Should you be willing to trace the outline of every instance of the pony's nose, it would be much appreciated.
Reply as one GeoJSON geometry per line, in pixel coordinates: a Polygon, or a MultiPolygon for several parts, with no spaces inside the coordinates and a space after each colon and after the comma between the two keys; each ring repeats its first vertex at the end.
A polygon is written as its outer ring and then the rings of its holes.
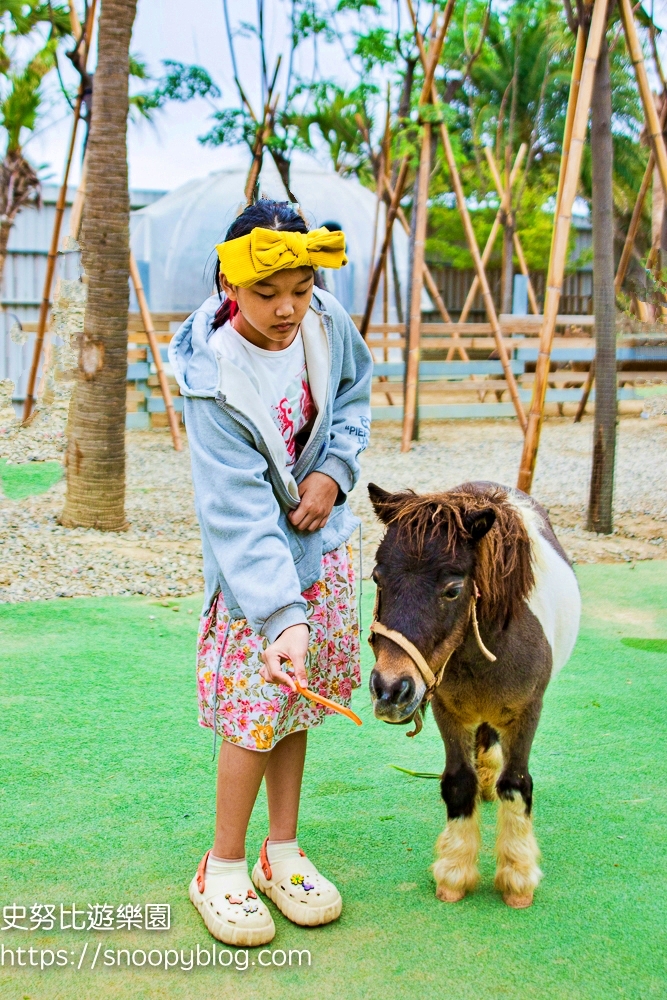
{"type": "Polygon", "coordinates": [[[394,709],[409,705],[415,697],[415,683],[409,676],[405,676],[390,680],[384,678],[381,673],[374,669],[371,674],[370,681],[371,692],[376,703],[376,710],[384,707],[394,709]]]}

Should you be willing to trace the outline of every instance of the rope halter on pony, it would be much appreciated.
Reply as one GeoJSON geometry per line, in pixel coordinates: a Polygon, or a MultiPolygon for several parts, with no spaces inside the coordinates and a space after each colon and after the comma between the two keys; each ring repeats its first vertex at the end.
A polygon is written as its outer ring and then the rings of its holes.
{"type": "MultiPolygon", "coordinates": [[[[442,664],[435,675],[425,658],[418,648],[400,632],[388,628],[377,620],[380,588],[377,589],[373,618],[370,628],[369,642],[372,646],[374,634],[383,636],[402,648],[409,656],[421,674],[426,686],[426,692],[422,701],[430,701],[436,689],[442,681],[448,663],[456,649],[460,646],[470,621],[478,647],[483,656],[491,662],[496,662],[497,657],[486,648],[480,635],[476,609],[476,605],[480,595],[477,586],[473,580],[473,595],[471,599],[468,620],[463,630],[453,633],[442,664]]],[[[416,735],[422,730],[422,721],[417,710],[413,718],[415,729],[407,734],[410,738],[416,735]]]]}

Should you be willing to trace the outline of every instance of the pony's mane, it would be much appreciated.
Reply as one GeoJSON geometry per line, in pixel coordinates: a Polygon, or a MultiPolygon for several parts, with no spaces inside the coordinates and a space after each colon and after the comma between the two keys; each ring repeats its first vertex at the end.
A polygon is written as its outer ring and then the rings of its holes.
{"type": "Polygon", "coordinates": [[[523,518],[505,490],[497,487],[486,488],[472,483],[465,483],[451,491],[418,495],[412,491],[391,495],[393,514],[386,523],[395,523],[400,531],[408,533],[409,544],[421,554],[427,539],[442,538],[444,557],[452,557],[458,540],[471,541],[471,536],[466,525],[474,515],[491,507],[495,513],[495,523],[477,544],[474,578],[480,592],[480,617],[504,626],[516,615],[534,585],[532,545],[523,518]]]}

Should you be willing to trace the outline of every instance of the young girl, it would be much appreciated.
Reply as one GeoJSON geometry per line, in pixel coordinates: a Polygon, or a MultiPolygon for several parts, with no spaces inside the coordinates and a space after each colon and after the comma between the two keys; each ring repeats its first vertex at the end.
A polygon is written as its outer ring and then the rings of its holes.
{"type": "Polygon", "coordinates": [[[268,943],[276,933],[271,914],[254,889],[268,896],[289,919],[301,925],[324,924],[339,917],[342,905],[340,894],[298,847],[297,819],[308,732],[330,712],[298,694],[290,669],[301,684],[346,706],[360,681],[358,624],[349,538],[358,524],[345,502],[359,475],[358,456],[368,442],[372,361],[369,351],[346,312],[330,293],[314,287],[315,268],[345,265],[345,234],[322,229],[311,232],[290,205],[261,199],[236,219],[218,249],[217,293],[188,318],[173,339],[168,354],[183,397],[204,563],[205,601],[198,639],[197,678],[200,723],[220,735],[215,838],[190,886],[190,897],[212,935],[225,943],[246,946],[268,943]],[[250,878],[245,855],[245,833],[262,778],[266,781],[270,828],[250,878]]]}

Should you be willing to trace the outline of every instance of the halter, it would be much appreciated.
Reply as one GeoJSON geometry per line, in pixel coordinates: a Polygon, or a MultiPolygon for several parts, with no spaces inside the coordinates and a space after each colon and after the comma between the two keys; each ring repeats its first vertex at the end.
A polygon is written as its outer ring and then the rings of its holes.
{"type": "MultiPolygon", "coordinates": [[[[468,620],[462,632],[453,634],[453,640],[438,671],[434,674],[425,658],[418,648],[399,631],[389,629],[377,620],[380,596],[380,588],[377,589],[372,621],[370,628],[369,643],[373,645],[373,636],[377,634],[387,638],[406,652],[420,672],[426,686],[426,692],[422,701],[429,702],[443,678],[445,670],[452,655],[461,644],[469,623],[472,622],[472,628],[479,649],[483,656],[491,662],[496,662],[497,657],[487,649],[482,640],[479,630],[476,607],[480,594],[476,584],[473,580],[473,594],[470,603],[468,620]]],[[[415,730],[406,734],[410,737],[417,735],[422,729],[422,721],[420,715],[414,714],[415,730]]]]}

